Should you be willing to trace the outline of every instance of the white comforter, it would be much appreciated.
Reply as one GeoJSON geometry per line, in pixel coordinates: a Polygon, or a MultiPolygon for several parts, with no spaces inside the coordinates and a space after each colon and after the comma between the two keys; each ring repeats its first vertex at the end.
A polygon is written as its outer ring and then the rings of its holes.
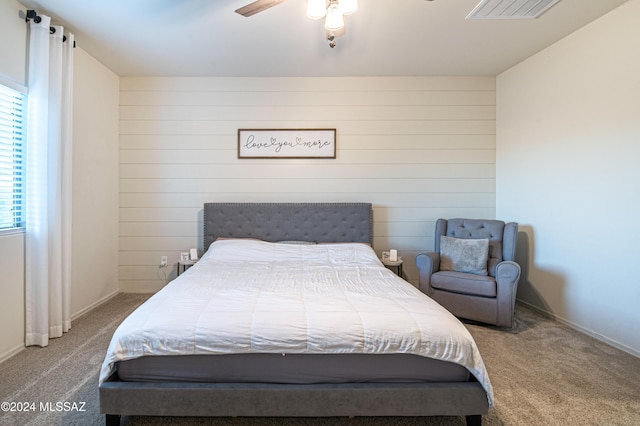
{"type": "Polygon", "coordinates": [[[474,340],[462,323],[437,303],[384,267],[369,246],[357,243],[308,245],[278,244],[252,240],[221,240],[213,243],[200,261],[152,297],[128,317],[115,332],[101,369],[100,384],[110,376],[117,361],[153,355],[252,353],[409,353],[456,363],[464,366],[474,375],[486,390],[489,404],[493,406],[493,393],[487,372],[474,340]]]}

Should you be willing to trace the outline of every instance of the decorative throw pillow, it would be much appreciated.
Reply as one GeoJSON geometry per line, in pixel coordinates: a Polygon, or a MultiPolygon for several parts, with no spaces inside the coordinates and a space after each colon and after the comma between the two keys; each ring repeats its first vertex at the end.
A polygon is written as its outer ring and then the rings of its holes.
{"type": "Polygon", "coordinates": [[[440,270],[445,271],[449,271],[464,272],[479,275],[488,275],[487,267],[488,263],[489,239],[463,239],[444,236],[441,236],[440,243],[440,270]]]}

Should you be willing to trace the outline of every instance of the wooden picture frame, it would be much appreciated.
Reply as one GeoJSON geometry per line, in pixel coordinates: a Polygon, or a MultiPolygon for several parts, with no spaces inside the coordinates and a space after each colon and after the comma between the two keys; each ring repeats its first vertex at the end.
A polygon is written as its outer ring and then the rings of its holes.
{"type": "Polygon", "coordinates": [[[336,159],[336,129],[238,129],[238,159],[293,158],[305,158],[336,159]]]}

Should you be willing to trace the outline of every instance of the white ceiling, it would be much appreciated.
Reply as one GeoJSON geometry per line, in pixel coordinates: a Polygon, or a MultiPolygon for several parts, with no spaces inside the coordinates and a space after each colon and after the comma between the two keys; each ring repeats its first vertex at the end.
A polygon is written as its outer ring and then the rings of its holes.
{"type": "Polygon", "coordinates": [[[306,0],[290,0],[247,19],[233,12],[252,0],[18,0],[26,7],[51,16],[55,24],[61,24],[74,33],[78,45],[119,75],[168,76],[406,76],[463,75],[495,76],[620,5],[627,0],[562,0],[536,20],[464,20],[480,0],[360,0],[360,10],[347,18],[347,34],[337,39],[337,47],[331,49],[326,41],[322,22],[305,17],[306,0]]]}

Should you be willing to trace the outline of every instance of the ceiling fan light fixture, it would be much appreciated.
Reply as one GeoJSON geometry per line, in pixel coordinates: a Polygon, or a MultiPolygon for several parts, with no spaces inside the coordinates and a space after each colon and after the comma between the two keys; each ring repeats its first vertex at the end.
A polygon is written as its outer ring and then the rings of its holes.
{"type": "Polygon", "coordinates": [[[339,0],[338,4],[341,11],[343,15],[349,15],[355,13],[358,9],[358,0],[339,0]]]}
{"type": "Polygon", "coordinates": [[[326,0],[307,0],[307,9],[306,16],[312,19],[320,19],[326,16],[327,12],[326,4],[326,0]]]}
{"type": "Polygon", "coordinates": [[[344,21],[343,14],[340,10],[339,6],[332,0],[326,14],[325,29],[329,31],[335,31],[340,29],[344,27],[344,21]]]}

